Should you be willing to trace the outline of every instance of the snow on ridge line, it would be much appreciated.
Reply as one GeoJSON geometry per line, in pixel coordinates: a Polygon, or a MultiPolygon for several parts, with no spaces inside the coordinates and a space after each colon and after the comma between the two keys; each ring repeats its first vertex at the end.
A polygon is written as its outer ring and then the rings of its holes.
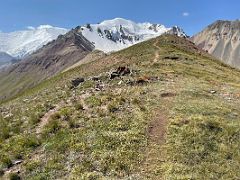
{"type": "Polygon", "coordinates": [[[17,58],[21,58],[27,55],[32,53],[42,47],[42,46],[55,39],[60,35],[67,33],[68,31],[67,29],[55,27],[48,25],[41,25],[37,27],[33,27],[29,26],[26,30],[23,30],[7,33],[0,32],[0,51],[6,52],[12,56],[17,58]]]}
{"type": "MultiPolygon", "coordinates": [[[[155,24],[147,22],[138,23],[128,20],[121,18],[117,18],[110,20],[106,20],[98,24],[89,24],[82,26],[80,26],[80,30],[83,36],[88,40],[93,43],[96,49],[106,52],[118,51],[133,45],[161,35],[164,33],[171,31],[177,35],[180,35],[184,33],[181,28],[175,27],[171,28],[167,28],[161,24],[155,24]]],[[[17,32],[6,33],[0,32],[0,50],[9,54],[14,57],[21,58],[27,55],[32,53],[40,48],[44,45],[53,40],[57,39],[58,36],[67,33],[68,31],[67,29],[56,27],[49,25],[41,25],[37,27],[28,26],[26,30],[16,31],[17,32]]]]}
{"type": "Polygon", "coordinates": [[[167,28],[163,25],[159,24],[153,24],[148,22],[142,23],[136,23],[132,21],[121,18],[117,18],[110,20],[106,20],[98,24],[88,24],[80,28],[83,35],[87,39],[94,44],[95,48],[99,50],[103,51],[107,53],[114,51],[118,51],[133,45],[161,35],[171,30],[173,28],[167,28]]]}

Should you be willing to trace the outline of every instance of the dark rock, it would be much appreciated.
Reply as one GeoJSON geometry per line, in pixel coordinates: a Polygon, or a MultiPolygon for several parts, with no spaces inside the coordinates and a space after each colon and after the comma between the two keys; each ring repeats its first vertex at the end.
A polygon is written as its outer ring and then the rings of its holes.
{"type": "Polygon", "coordinates": [[[95,81],[99,81],[99,78],[97,77],[92,77],[92,80],[95,81]]]}
{"type": "Polygon", "coordinates": [[[127,75],[131,73],[131,71],[128,67],[122,66],[123,67],[119,67],[114,71],[110,73],[110,79],[114,79],[114,78],[127,75]]]}
{"type": "Polygon", "coordinates": [[[177,95],[174,93],[168,92],[164,92],[166,93],[162,93],[161,96],[162,97],[173,97],[177,95]]]}
{"type": "Polygon", "coordinates": [[[71,84],[72,83],[71,89],[75,88],[75,87],[79,86],[79,84],[83,83],[85,81],[84,78],[77,78],[73,80],[72,80],[71,84]]]}
{"type": "Polygon", "coordinates": [[[104,90],[104,86],[106,85],[102,84],[97,84],[95,88],[96,91],[103,91],[104,90]]]}
{"type": "Polygon", "coordinates": [[[176,56],[167,56],[165,57],[164,58],[164,59],[177,60],[180,58],[176,56]]]}
{"type": "Polygon", "coordinates": [[[145,77],[141,77],[136,80],[136,84],[145,84],[150,82],[151,80],[151,78],[146,76],[147,77],[143,76],[145,77]]]}

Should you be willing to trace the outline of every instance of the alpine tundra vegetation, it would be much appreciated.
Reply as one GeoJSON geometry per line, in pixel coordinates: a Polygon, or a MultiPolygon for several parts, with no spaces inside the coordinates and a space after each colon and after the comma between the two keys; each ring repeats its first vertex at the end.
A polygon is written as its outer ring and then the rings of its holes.
{"type": "Polygon", "coordinates": [[[17,175],[25,179],[118,179],[126,179],[130,178],[141,179],[209,179],[213,177],[227,179],[234,179],[239,176],[239,136],[239,98],[239,90],[240,72],[222,63],[198,48],[188,40],[172,35],[164,35],[158,37],[74,68],[47,80],[17,96],[13,99],[1,104],[1,170],[3,177],[17,175]],[[110,78],[112,72],[119,72],[118,76],[110,78]],[[83,78],[76,85],[72,82],[78,78],[83,78]],[[117,69],[126,69],[121,72],[117,69]]]}
{"type": "Polygon", "coordinates": [[[0,9],[0,180],[149,180],[240,180],[240,59],[240,39],[239,2],[235,0],[221,1],[199,1],[183,0],[161,1],[157,0],[137,1],[122,0],[113,2],[109,0],[98,1],[56,0],[26,1],[13,0],[1,2],[0,9]]]}

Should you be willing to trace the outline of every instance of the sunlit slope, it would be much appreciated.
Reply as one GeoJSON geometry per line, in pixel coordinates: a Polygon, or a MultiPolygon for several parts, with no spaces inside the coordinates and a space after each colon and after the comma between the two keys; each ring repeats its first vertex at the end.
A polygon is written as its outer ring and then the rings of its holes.
{"type": "Polygon", "coordinates": [[[13,100],[1,105],[0,142],[0,166],[3,177],[12,176],[19,176],[26,179],[120,179],[236,179],[240,177],[239,170],[239,153],[240,141],[239,106],[240,72],[221,63],[198,49],[191,43],[184,39],[169,35],[165,35],[134,46],[108,56],[70,70],[42,83],[34,89],[30,89],[13,100]],[[85,81],[79,81],[79,86],[72,85],[72,80],[77,80],[77,78],[85,81]]]}

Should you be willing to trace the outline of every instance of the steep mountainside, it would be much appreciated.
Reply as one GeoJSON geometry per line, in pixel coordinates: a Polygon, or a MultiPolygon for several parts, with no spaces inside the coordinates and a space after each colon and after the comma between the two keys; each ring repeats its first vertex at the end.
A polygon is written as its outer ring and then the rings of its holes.
{"type": "Polygon", "coordinates": [[[51,78],[11,100],[0,105],[0,174],[3,179],[13,178],[32,179],[170,179],[239,179],[240,156],[239,152],[240,146],[240,108],[240,85],[240,72],[220,62],[185,39],[169,35],[163,35],[94,61],[87,63],[51,78]]]}
{"type": "Polygon", "coordinates": [[[192,41],[205,50],[206,50],[210,53],[224,62],[234,67],[240,68],[240,20],[235,20],[237,21],[218,21],[210,25],[205,29],[201,32],[192,37],[192,41]]]}
{"type": "Polygon", "coordinates": [[[29,28],[28,30],[12,32],[10,33],[6,33],[0,32],[0,51],[5,52],[14,57],[21,58],[27,55],[32,53],[43,46],[44,45],[53,40],[57,38],[59,35],[64,34],[68,31],[67,29],[49,26],[50,25],[43,25],[36,28],[29,28]]]}
{"type": "Polygon", "coordinates": [[[136,23],[132,21],[120,18],[115,18],[117,19],[103,21],[102,23],[98,24],[87,24],[86,26],[82,26],[82,33],[89,41],[93,43],[96,49],[106,52],[117,51],[126,48],[130,46],[147,40],[161,35],[167,33],[175,34],[179,36],[186,37],[186,35],[180,27],[167,28],[163,25],[159,24],[145,23],[136,23]]]}
{"type": "Polygon", "coordinates": [[[48,78],[52,76],[70,66],[71,66],[82,59],[94,49],[93,45],[89,41],[83,37],[77,28],[69,32],[65,35],[59,36],[58,39],[49,43],[34,53],[28,56],[24,59],[17,63],[11,66],[7,69],[1,72],[0,73],[0,99],[4,99],[8,97],[12,96],[21,91],[29,87],[31,87],[37,84],[44,79],[48,78]]]}

